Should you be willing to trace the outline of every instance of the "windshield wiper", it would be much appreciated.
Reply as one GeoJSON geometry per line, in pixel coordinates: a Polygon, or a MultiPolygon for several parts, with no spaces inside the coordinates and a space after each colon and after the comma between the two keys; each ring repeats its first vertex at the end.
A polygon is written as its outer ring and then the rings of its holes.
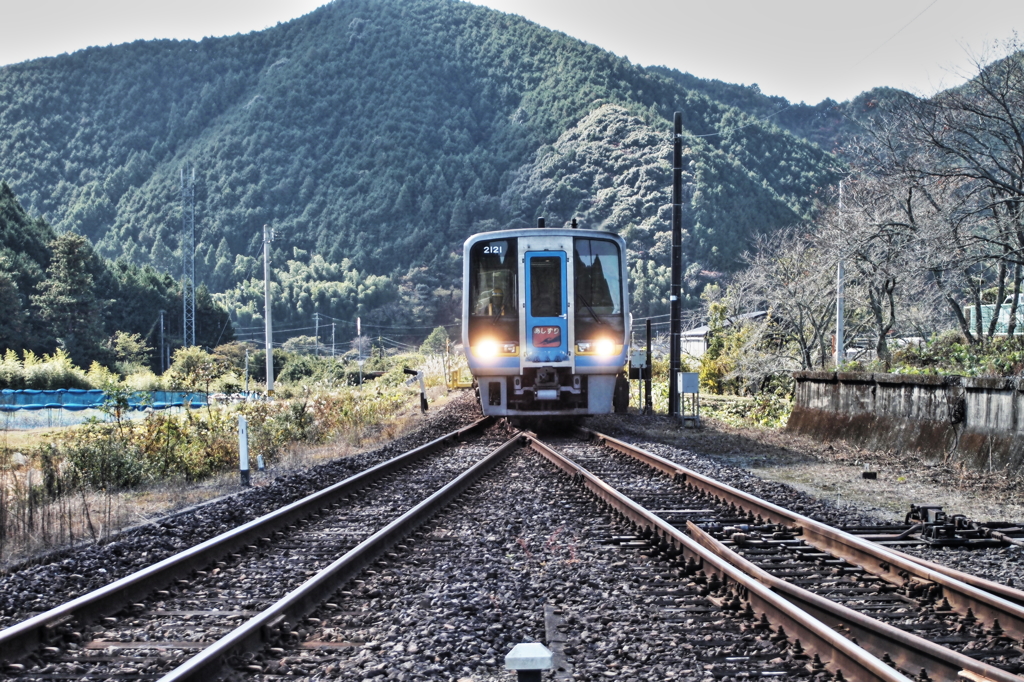
{"type": "Polygon", "coordinates": [[[577,290],[576,297],[579,302],[581,302],[596,322],[601,325],[612,326],[606,321],[601,319],[596,313],[585,297],[577,290]]]}

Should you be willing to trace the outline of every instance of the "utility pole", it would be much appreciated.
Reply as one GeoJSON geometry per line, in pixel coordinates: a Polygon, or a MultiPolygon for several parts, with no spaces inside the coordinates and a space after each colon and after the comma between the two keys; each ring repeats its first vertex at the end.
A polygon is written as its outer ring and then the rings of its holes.
{"type": "Polygon", "coordinates": [[[653,373],[652,338],[652,323],[650,318],[646,319],[646,354],[645,401],[644,414],[649,416],[653,414],[652,381],[653,373]]]}
{"type": "Polygon", "coordinates": [[[249,350],[246,346],[245,353],[245,393],[248,394],[249,390],[249,350]]]}
{"type": "Polygon", "coordinates": [[[681,312],[680,308],[682,257],[681,230],[682,216],[682,112],[674,112],[673,158],[672,215],[671,289],[670,302],[670,361],[668,415],[673,416],[679,414],[679,391],[678,382],[681,360],[680,336],[681,330],[681,312]]]}
{"type": "Polygon", "coordinates": [[[165,311],[160,309],[159,314],[159,322],[160,330],[159,334],[160,356],[160,361],[161,375],[166,371],[165,360],[164,329],[164,321],[165,311]]]}
{"type": "Polygon", "coordinates": [[[359,385],[361,386],[363,382],[363,362],[362,355],[361,332],[361,318],[357,316],[357,347],[359,371],[359,385]]]}
{"type": "Polygon", "coordinates": [[[332,330],[331,335],[331,357],[334,358],[335,356],[335,329],[336,323],[332,321],[331,326],[332,330]]]}
{"type": "Polygon", "coordinates": [[[183,301],[183,343],[185,347],[195,346],[195,328],[196,324],[195,305],[195,203],[194,199],[195,189],[195,167],[191,171],[191,180],[187,182],[185,167],[180,170],[181,190],[182,234],[183,281],[182,285],[183,301]]]}
{"type": "Polygon", "coordinates": [[[264,225],[263,232],[265,308],[265,336],[267,387],[267,396],[273,395],[274,378],[273,357],[272,328],[271,309],[270,250],[270,244],[274,237],[274,232],[268,225],[264,225]]]}
{"type": "Polygon", "coordinates": [[[319,316],[318,312],[314,312],[313,317],[314,317],[315,341],[315,355],[319,358],[319,316]]]}
{"type": "MultiPolygon", "coordinates": [[[[835,362],[837,369],[845,360],[844,317],[844,260],[840,246],[840,251],[837,272],[836,343],[836,349],[835,362]]],[[[839,182],[839,209],[840,233],[843,229],[843,220],[842,216],[843,206],[843,180],[839,182]]]]}

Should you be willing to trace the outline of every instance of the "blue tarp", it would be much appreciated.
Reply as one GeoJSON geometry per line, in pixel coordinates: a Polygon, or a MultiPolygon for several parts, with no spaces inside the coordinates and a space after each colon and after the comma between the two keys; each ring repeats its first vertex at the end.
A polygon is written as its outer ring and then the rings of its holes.
{"type": "MultiPolygon", "coordinates": [[[[103,390],[66,389],[44,390],[25,389],[21,390],[3,389],[0,393],[0,412],[10,412],[23,410],[30,411],[45,409],[64,409],[74,411],[100,408],[105,404],[106,396],[103,390]]],[[[131,394],[129,398],[130,409],[143,410],[150,408],[158,410],[173,407],[180,407],[187,404],[193,407],[204,407],[206,403],[202,394],[171,391],[139,391],[131,394]]]]}

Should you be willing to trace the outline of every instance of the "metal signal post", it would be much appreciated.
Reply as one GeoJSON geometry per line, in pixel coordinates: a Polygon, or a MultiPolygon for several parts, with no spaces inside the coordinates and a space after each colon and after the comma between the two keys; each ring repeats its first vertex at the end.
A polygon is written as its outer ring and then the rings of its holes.
{"type": "MultiPolygon", "coordinates": [[[[845,290],[844,283],[844,262],[841,247],[837,270],[837,284],[836,331],[836,349],[835,362],[837,369],[845,362],[845,354],[844,321],[845,316],[844,305],[844,294],[845,290]]],[[[839,181],[839,199],[840,227],[842,230],[843,190],[843,180],[839,181]]]]}

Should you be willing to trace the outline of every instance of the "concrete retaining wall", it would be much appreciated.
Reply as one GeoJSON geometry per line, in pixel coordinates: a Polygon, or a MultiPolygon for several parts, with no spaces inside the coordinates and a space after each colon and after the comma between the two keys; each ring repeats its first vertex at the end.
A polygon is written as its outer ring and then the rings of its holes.
{"type": "Polygon", "coordinates": [[[796,388],[793,412],[787,427],[790,431],[826,439],[843,439],[866,447],[919,452],[929,460],[954,459],[980,469],[1020,468],[1024,463],[1024,379],[982,378],[865,373],[795,372],[796,388]]]}

